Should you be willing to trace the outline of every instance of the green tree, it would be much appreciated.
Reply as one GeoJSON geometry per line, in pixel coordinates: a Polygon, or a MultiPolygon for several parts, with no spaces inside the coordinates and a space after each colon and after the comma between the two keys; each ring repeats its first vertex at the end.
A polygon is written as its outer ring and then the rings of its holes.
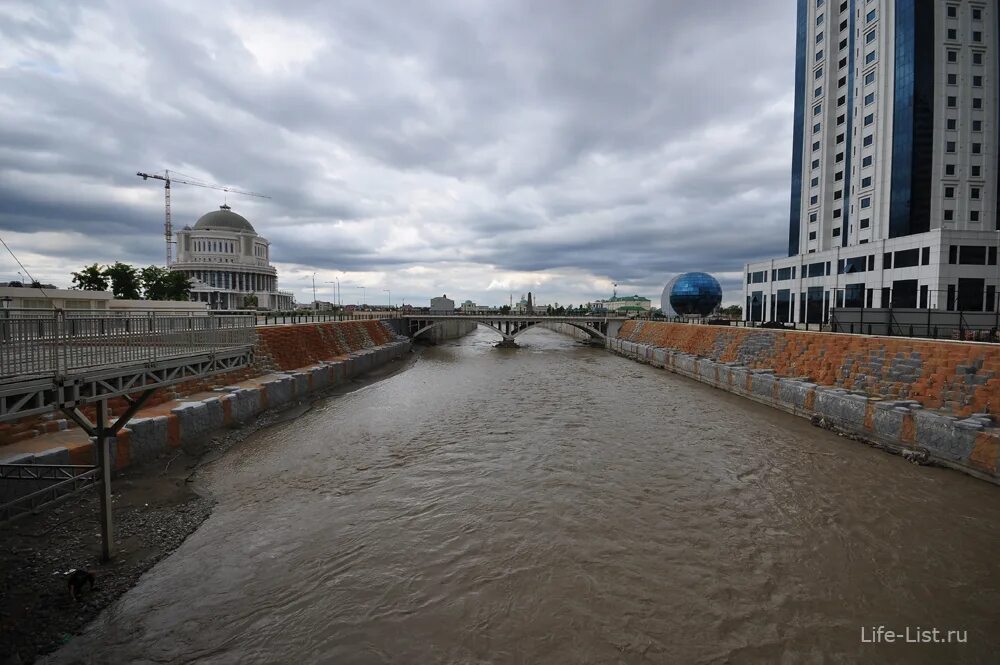
{"type": "Polygon", "coordinates": [[[192,287],[192,280],[183,273],[174,271],[169,271],[166,277],[166,300],[179,301],[189,301],[192,287]]]}
{"type": "Polygon", "coordinates": [[[512,308],[508,305],[504,305],[500,307],[500,312],[505,315],[510,313],[511,309],[512,308]]]}
{"type": "Polygon", "coordinates": [[[720,314],[732,320],[742,320],[743,316],[743,308],[739,305],[730,305],[732,306],[724,307],[719,310],[720,314]]]}
{"type": "Polygon", "coordinates": [[[116,299],[139,299],[140,295],[141,283],[139,272],[134,266],[120,262],[116,262],[115,264],[105,267],[103,274],[110,279],[112,293],[116,299]]]}
{"type": "Polygon", "coordinates": [[[152,265],[145,268],[141,269],[140,274],[141,281],[143,288],[143,297],[148,300],[166,300],[167,287],[166,286],[166,278],[167,270],[158,266],[152,265]]]}
{"type": "Polygon", "coordinates": [[[107,291],[109,281],[108,277],[102,269],[95,263],[89,266],[84,267],[81,271],[72,273],[73,289],[92,291],[107,291]]]}

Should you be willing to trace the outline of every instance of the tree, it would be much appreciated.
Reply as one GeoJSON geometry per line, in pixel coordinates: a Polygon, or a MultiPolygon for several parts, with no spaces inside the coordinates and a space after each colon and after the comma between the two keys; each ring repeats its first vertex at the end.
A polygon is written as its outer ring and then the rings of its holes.
{"type": "Polygon", "coordinates": [[[73,289],[92,291],[107,291],[109,279],[103,270],[95,263],[89,266],[84,267],[81,271],[72,273],[73,289]]]}
{"type": "Polygon", "coordinates": [[[141,282],[139,272],[134,266],[120,262],[116,262],[115,264],[105,267],[103,274],[110,279],[112,293],[116,299],[140,299],[141,282]]]}
{"type": "Polygon", "coordinates": [[[189,301],[192,287],[192,280],[187,276],[181,272],[169,271],[166,277],[166,300],[179,301],[189,301]]]}
{"type": "Polygon", "coordinates": [[[148,300],[162,300],[185,301],[190,299],[190,292],[193,284],[189,278],[181,272],[170,271],[154,265],[141,269],[140,274],[144,292],[144,297],[148,300]]]}
{"type": "Polygon", "coordinates": [[[258,297],[255,293],[251,293],[243,297],[242,307],[245,309],[256,309],[258,306],[258,297]]]}
{"type": "Polygon", "coordinates": [[[511,306],[509,305],[504,305],[500,307],[500,310],[501,314],[509,314],[511,310],[511,306]]]}
{"type": "Polygon", "coordinates": [[[167,271],[162,267],[151,265],[140,270],[140,277],[144,292],[143,297],[148,300],[166,300],[167,289],[165,284],[167,271]]]}
{"type": "Polygon", "coordinates": [[[719,309],[720,314],[732,320],[742,320],[743,316],[743,308],[739,305],[733,305],[719,309]]]}

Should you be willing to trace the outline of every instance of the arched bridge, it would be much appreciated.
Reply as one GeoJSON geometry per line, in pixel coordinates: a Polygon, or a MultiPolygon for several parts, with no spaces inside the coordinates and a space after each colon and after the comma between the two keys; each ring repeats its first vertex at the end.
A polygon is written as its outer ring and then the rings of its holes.
{"type": "Polygon", "coordinates": [[[414,314],[402,316],[403,330],[414,339],[444,322],[451,321],[463,321],[472,322],[488,327],[502,336],[504,345],[516,345],[515,338],[522,333],[540,324],[549,323],[562,323],[573,327],[587,334],[592,342],[604,345],[607,338],[616,336],[621,324],[627,317],[565,316],[521,315],[454,314],[414,314]]]}

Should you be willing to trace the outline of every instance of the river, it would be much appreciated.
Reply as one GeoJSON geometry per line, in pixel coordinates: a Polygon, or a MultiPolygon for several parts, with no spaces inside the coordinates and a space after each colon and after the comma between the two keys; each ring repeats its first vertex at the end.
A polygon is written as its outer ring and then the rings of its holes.
{"type": "Polygon", "coordinates": [[[1000,489],[953,471],[922,467],[810,426],[807,422],[541,329],[520,336],[525,349],[494,349],[495,334],[481,328],[465,338],[425,350],[411,368],[353,392],[321,401],[299,418],[259,432],[211,465],[200,482],[219,504],[203,526],[50,661],[61,663],[613,663],[996,662],[1000,636],[1000,489]],[[968,642],[949,645],[863,642],[880,625],[898,632],[920,629],[964,630],[968,642]]]}

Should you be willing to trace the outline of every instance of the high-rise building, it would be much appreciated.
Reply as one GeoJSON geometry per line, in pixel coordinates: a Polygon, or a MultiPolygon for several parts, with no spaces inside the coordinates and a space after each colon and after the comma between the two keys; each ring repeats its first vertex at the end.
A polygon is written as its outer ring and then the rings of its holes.
{"type": "Polygon", "coordinates": [[[996,311],[1000,279],[997,256],[1000,239],[998,140],[1000,105],[1000,11],[997,0],[798,0],[791,199],[787,257],[745,266],[746,319],[759,321],[827,323],[830,307],[910,307],[972,311],[996,311]]]}

